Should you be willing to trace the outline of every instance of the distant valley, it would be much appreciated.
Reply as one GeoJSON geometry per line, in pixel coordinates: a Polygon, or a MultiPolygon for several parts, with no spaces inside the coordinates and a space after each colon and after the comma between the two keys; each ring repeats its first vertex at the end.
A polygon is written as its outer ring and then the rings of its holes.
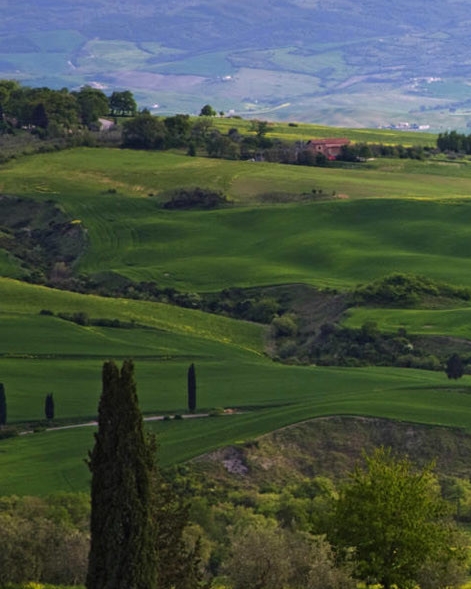
{"type": "Polygon", "coordinates": [[[182,0],[159,5],[146,0],[120,5],[104,0],[73,2],[39,0],[13,5],[9,0],[0,7],[0,78],[16,79],[27,85],[75,88],[87,83],[110,92],[116,89],[133,90],[140,108],[146,107],[157,114],[197,113],[203,104],[210,102],[216,110],[239,115],[276,120],[293,120],[354,127],[399,126],[439,131],[450,128],[464,130],[471,122],[471,64],[468,47],[471,10],[467,2],[449,0],[404,2],[336,0],[322,3],[315,0],[290,0],[230,3],[225,0],[215,5],[204,0],[182,0]]]}

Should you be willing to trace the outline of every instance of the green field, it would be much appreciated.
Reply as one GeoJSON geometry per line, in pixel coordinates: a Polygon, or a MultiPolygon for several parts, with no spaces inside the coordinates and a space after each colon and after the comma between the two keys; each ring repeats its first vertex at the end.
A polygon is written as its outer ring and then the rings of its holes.
{"type": "MultiPolygon", "coordinates": [[[[81,223],[87,233],[87,247],[74,268],[85,275],[110,271],[137,281],[148,281],[190,292],[215,291],[226,287],[302,283],[345,290],[393,272],[420,274],[449,284],[471,286],[469,252],[471,233],[471,167],[468,161],[375,160],[363,166],[317,168],[187,157],[177,153],[84,148],[14,159],[0,168],[1,193],[58,203],[73,223],[81,223]],[[160,207],[172,188],[199,186],[223,191],[232,203],[225,208],[209,211],[168,211],[160,207]]],[[[54,393],[57,419],[66,424],[94,419],[100,392],[101,367],[104,359],[134,357],[141,408],[146,415],[183,414],[186,408],[186,372],[190,363],[196,363],[199,412],[237,406],[243,413],[224,417],[150,423],[159,432],[161,461],[168,466],[222,445],[246,441],[268,432],[309,418],[337,414],[370,415],[471,429],[468,378],[450,385],[444,373],[386,368],[359,369],[288,366],[273,362],[264,354],[264,327],[165,304],[76,294],[19,282],[24,270],[12,256],[1,253],[0,268],[0,379],[7,391],[9,424],[41,420],[46,393],[54,393]],[[120,320],[126,327],[81,326],[57,317],[58,313],[86,313],[92,319],[120,320]]],[[[56,489],[86,490],[88,475],[82,460],[93,441],[91,427],[26,435],[0,443],[1,493],[46,493],[56,489]]],[[[469,338],[469,307],[452,309],[412,310],[354,309],[345,320],[347,325],[358,326],[373,318],[385,332],[405,327],[410,334],[429,333],[469,338]]],[[[286,126],[272,129],[274,134],[328,134],[328,130],[286,126]]],[[[365,140],[387,142],[387,134],[366,132],[365,140]]],[[[360,130],[350,137],[361,141],[360,130]]]]}
{"type": "MultiPolygon", "coordinates": [[[[199,382],[202,389],[211,388],[206,397],[219,402],[243,401],[247,404],[260,403],[258,410],[252,408],[239,415],[166,422],[151,422],[151,426],[157,433],[160,444],[159,457],[163,466],[180,462],[223,445],[248,441],[275,429],[314,417],[338,414],[379,416],[413,422],[452,426],[469,430],[471,422],[468,388],[462,385],[448,385],[445,375],[422,371],[385,369],[347,369],[286,367],[260,363],[249,370],[246,364],[227,363],[219,366],[203,366],[199,382]]],[[[0,444],[0,468],[2,472],[0,494],[19,493],[45,494],[55,490],[87,490],[89,477],[83,461],[93,442],[91,426],[34,434],[4,441],[0,444]]],[[[137,364],[137,379],[143,405],[149,407],[149,400],[145,390],[146,378],[142,364],[137,364]]],[[[165,390],[166,381],[161,379],[162,365],[154,369],[156,389],[165,390]]],[[[154,391],[153,407],[158,407],[155,399],[159,394],[154,391]]],[[[181,404],[181,393],[174,405],[181,404]]],[[[180,393],[186,383],[182,377],[180,393]]]]}
{"type": "MultiPolygon", "coordinates": [[[[471,211],[470,192],[471,167],[466,163],[456,165],[405,160],[378,160],[365,169],[312,168],[251,162],[236,162],[187,157],[169,153],[138,153],[130,151],[80,149],[61,153],[35,156],[8,164],[2,169],[2,189],[7,193],[56,200],[75,221],[80,221],[87,229],[89,246],[78,267],[81,272],[92,273],[111,270],[135,280],[154,280],[163,285],[185,290],[215,290],[233,285],[243,286],[299,282],[344,288],[396,271],[419,273],[456,284],[470,284],[468,250],[471,211]],[[213,211],[165,211],[158,207],[166,191],[183,185],[211,187],[222,191],[235,203],[232,207],[213,211]],[[331,200],[316,202],[312,196],[312,189],[320,190],[331,200]],[[283,204],[272,204],[281,197],[283,204]]],[[[18,269],[9,267],[9,275],[18,275],[18,269]]]]}

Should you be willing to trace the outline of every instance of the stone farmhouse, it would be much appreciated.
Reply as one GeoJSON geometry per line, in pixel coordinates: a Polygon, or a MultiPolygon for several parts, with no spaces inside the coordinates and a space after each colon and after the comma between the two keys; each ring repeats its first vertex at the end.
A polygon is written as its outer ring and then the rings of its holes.
{"type": "Polygon", "coordinates": [[[327,157],[327,159],[332,160],[337,159],[335,158],[341,154],[342,147],[346,146],[350,144],[350,140],[343,138],[327,138],[323,139],[313,139],[308,141],[307,146],[308,148],[313,150],[316,154],[319,153],[327,157]]]}

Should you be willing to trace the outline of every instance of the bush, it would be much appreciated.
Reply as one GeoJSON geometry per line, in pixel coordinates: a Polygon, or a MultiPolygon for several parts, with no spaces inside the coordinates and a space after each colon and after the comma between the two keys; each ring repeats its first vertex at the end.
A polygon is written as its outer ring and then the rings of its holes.
{"type": "Polygon", "coordinates": [[[14,427],[2,427],[4,428],[0,428],[0,440],[18,436],[18,430],[14,427]]]}
{"type": "Polygon", "coordinates": [[[163,204],[163,208],[170,210],[206,209],[213,209],[225,204],[227,204],[227,199],[222,193],[199,187],[193,188],[183,188],[175,191],[169,200],[163,204]]]}
{"type": "Polygon", "coordinates": [[[279,317],[275,317],[271,324],[273,332],[275,337],[287,337],[296,335],[297,331],[297,327],[296,316],[291,313],[287,313],[279,317]]]}

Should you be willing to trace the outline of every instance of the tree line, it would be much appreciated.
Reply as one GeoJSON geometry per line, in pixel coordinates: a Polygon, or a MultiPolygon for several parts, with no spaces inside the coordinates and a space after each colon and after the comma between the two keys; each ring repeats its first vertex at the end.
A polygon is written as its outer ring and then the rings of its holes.
{"type": "Polygon", "coordinates": [[[134,116],[137,112],[137,105],[133,95],[129,90],[112,92],[111,96],[106,96],[102,90],[89,86],[85,86],[76,91],[70,91],[66,88],[55,90],[46,87],[32,88],[11,80],[0,80],[0,133],[14,133],[16,129],[28,129],[43,137],[60,135],[67,131],[76,130],[79,126],[90,127],[96,125],[100,117],[109,116],[134,116]]]}
{"type": "MultiPolygon", "coordinates": [[[[252,120],[249,134],[240,133],[235,125],[225,134],[216,128],[213,120],[217,113],[209,103],[202,107],[199,118],[185,114],[163,117],[153,116],[146,108],[139,112],[131,90],[114,91],[108,96],[100,89],[86,85],[74,92],[65,88],[54,90],[46,87],[32,88],[11,80],[0,80],[0,135],[12,135],[20,130],[27,131],[40,139],[63,138],[78,140],[93,142],[91,137],[83,134],[83,130],[100,130],[98,120],[102,117],[127,117],[125,124],[116,128],[117,132],[113,142],[132,149],[185,149],[189,155],[204,155],[215,158],[232,159],[262,159],[266,161],[298,165],[326,165],[331,164],[323,154],[314,152],[304,141],[291,142],[269,137],[270,124],[263,120],[252,120]]],[[[336,160],[347,162],[360,162],[372,157],[395,157],[423,159],[429,151],[419,146],[411,146],[358,143],[344,146],[336,160]]]]}
{"type": "Polygon", "coordinates": [[[455,130],[440,133],[437,139],[437,147],[440,151],[445,152],[463,153],[468,155],[471,154],[471,134],[467,135],[459,133],[455,130]]]}

